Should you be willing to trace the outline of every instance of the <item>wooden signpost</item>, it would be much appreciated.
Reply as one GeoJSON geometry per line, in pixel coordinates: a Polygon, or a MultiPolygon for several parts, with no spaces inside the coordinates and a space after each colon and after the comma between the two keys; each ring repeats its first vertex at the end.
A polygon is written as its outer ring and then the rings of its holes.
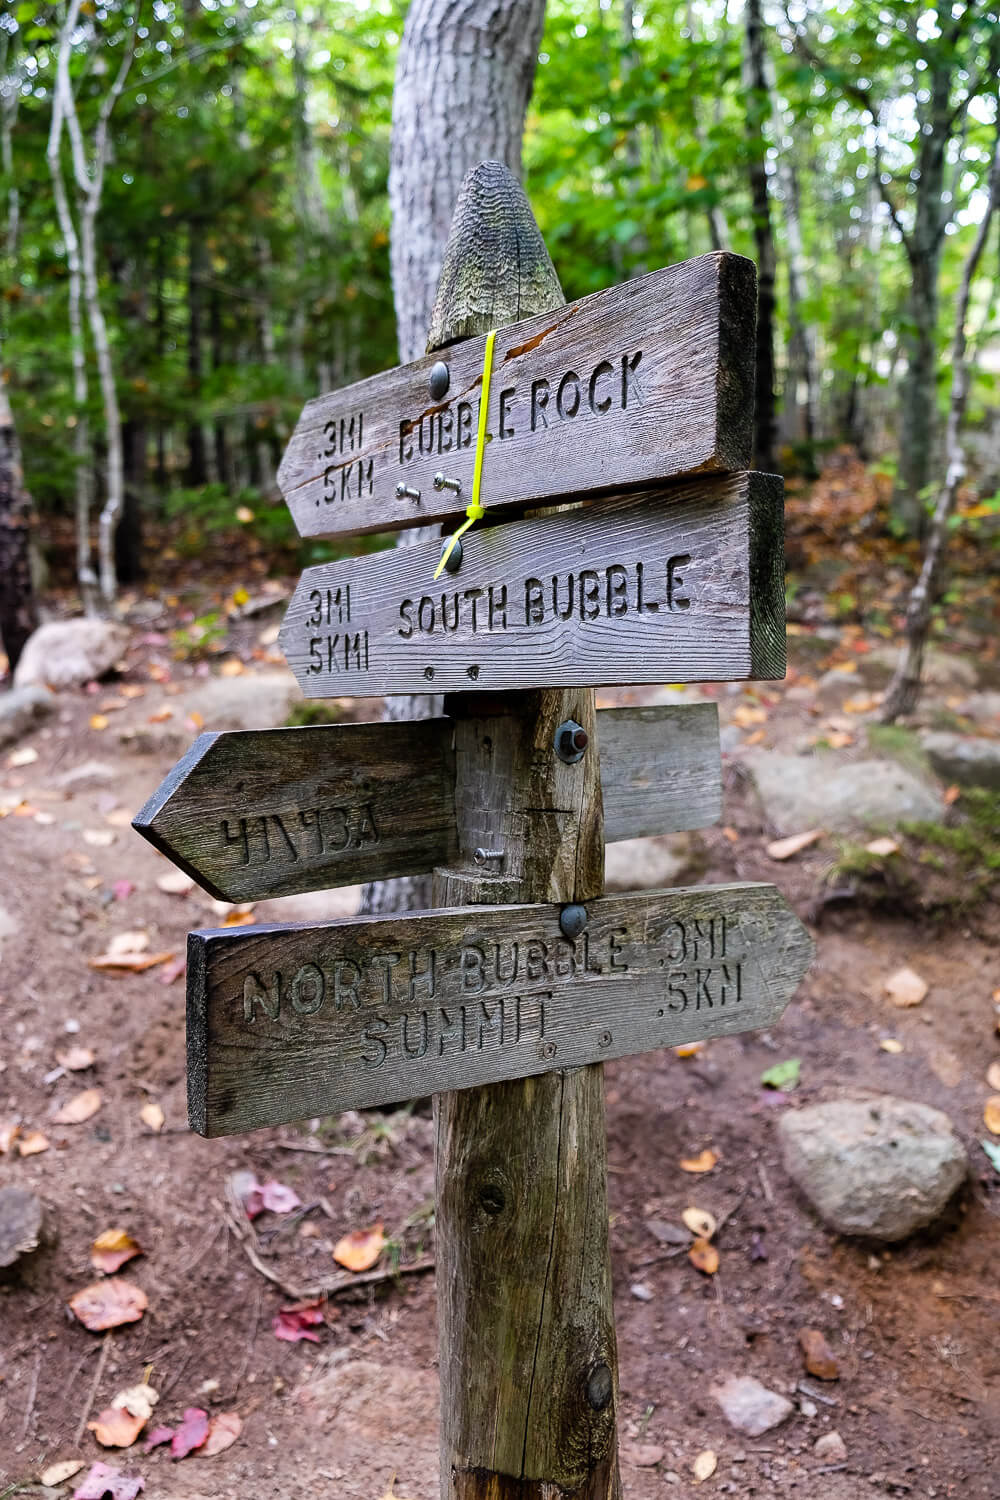
{"type": "Polygon", "coordinates": [[[472,501],[460,551],[432,544],[307,569],[289,608],[281,643],[308,697],[448,690],[444,719],[201,736],[135,820],[137,829],[216,895],[246,900],[434,869],[433,911],[350,921],[191,933],[188,968],[189,1107],[192,1127],[209,1136],[434,1093],[442,1500],[618,1500],[617,1367],[608,1252],[603,1060],[775,1023],[809,964],[811,939],[773,886],[746,884],[602,896],[604,841],[703,826],[718,817],[720,765],[715,709],[703,705],[595,712],[593,685],[780,677],[784,669],[781,480],[748,473],[755,308],[753,266],[734,255],[707,256],[566,306],[526,200],[505,167],[484,162],[466,178],[454,215],[427,358],[308,404],[279,475],[302,534],[353,534],[456,516],[472,501]],[[505,511],[568,497],[575,508],[503,523],[505,511]]]}

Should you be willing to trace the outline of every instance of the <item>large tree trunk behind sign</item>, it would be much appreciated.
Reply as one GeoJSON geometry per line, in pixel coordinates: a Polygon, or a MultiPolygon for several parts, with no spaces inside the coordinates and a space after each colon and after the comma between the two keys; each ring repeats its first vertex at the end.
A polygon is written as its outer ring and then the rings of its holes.
{"type": "MultiPolygon", "coordinates": [[[[389,185],[392,222],[391,259],[400,361],[409,362],[431,347],[468,335],[457,329],[436,338],[431,319],[439,275],[458,192],[468,170],[482,159],[501,160],[520,178],[524,119],[531,94],[544,19],[544,0],[412,0],[396,66],[389,185]]],[[[424,908],[430,904],[430,877],[407,877],[366,886],[361,910],[375,912],[424,908]]],[[[397,721],[440,713],[440,700],[428,695],[389,698],[385,716],[397,721]]],[[[398,545],[409,546],[437,534],[437,528],[413,528],[399,533],[398,545]]],[[[500,321],[517,320],[508,313],[500,321]]]]}
{"type": "Polygon", "coordinates": [[[36,602],[33,594],[29,550],[30,499],[23,483],[19,450],[9,401],[0,382],[0,643],[7,654],[11,676],[16,666],[25,642],[37,624],[36,602]]]}

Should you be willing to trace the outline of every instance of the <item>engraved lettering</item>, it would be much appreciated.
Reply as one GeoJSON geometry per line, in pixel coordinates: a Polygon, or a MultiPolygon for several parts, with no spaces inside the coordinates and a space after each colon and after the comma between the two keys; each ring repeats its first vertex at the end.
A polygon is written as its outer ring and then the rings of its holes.
{"type": "Polygon", "coordinates": [[[333,996],[335,1009],[339,1011],[348,1003],[356,1010],[360,1009],[359,989],[361,977],[360,969],[352,960],[338,960],[334,966],[334,985],[333,996]]]}
{"type": "Polygon", "coordinates": [[[667,609],[672,610],[687,610],[690,606],[690,599],[677,594],[676,590],[683,587],[684,580],[678,569],[687,565],[691,562],[691,555],[686,553],[669,557],[667,562],[666,577],[666,589],[667,609]]]}
{"type": "Polygon", "coordinates": [[[384,1017],[375,1016],[369,1022],[362,1035],[362,1040],[371,1044],[375,1051],[371,1054],[364,1052],[360,1053],[361,1061],[369,1068],[379,1068],[385,1061],[388,1049],[384,1037],[389,1029],[389,1023],[384,1017]]]}
{"type": "Polygon", "coordinates": [[[506,439],[515,435],[515,430],[509,419],[510,415],[509,406],[515,394],[515,386],[501,390],[499,401],[499,439],[506,439]]]}
{"type": "Polygon", "coordinates": [[[322,970],[314,964],[309,963],[302,966],[293,977],[291,984],[291,1002],[293,1010],[300,1015],[308,1015],[316,1013],[322,1006],[325,996],[325,980],[322,970]]]}
{"type": "Polygon", "coordinates": [[[544,619],[544,603],[541,582],[536,578],[525,578],[525,600],[524,609],[525,625],[540,624],[544,619]]]}
{"type": "Polygon", "coordinates": [[[549,398],[549,384],[547,379],[542,378],[533,381],[531,389],[531,432],[535,431],[540,420],[542,428],[548,429],[548,422],[545,412],[549,398]]]}
{"type": "Polygon", "coordinates": [[[461,951],[460,969],[463,993],[480,993],[485,987],[485,977],[484,972],[485,954],[482,948],[474,944],[466,944],[461,951]]]}
{"type": "Polygon", "coordinates": [[[643,404],[644,394],[638,380],[636,372],[642,357],[642,351],[638,351],[631,357],[627,354],[622,355],[621,407],[627,409],[630,392],[637,406],[643,404]]]}
{"type": "Polygon", "coordinates": [[[252,971],[244,978],[243,993],[243,1016],[246,1021],[251,1022],[255,1020],[256,1007],[259,1005],[268,1020],[277,1020],[280,1009],[280,974],[275,973],[272,978],[272,989],[268,992],[260,975],[252,971]]]}
{"type": "Polygon", "coordinates": [[[606,360],[602,360],[594,369],[590,377],[588,388],[588,399],[591,410],[596,413],[603,413],[609,410],[612,404],[612,396],[609,394],[600,399],[596,398],[597,383],[604,376],[614,376],[613,366],[606,360]]]}
{"type": "Polygon", "coordinates": [[[557,388],[556,403],[558,413],[561,419],[565,420],[574,418],[579,410],[581,399],[579,376],[572,369],[563,375],[557,388]]]}

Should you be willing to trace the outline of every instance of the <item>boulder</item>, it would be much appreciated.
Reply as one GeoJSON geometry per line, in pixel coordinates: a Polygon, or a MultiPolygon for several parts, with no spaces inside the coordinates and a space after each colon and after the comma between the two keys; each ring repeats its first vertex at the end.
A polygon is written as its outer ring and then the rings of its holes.
{"type": "Polygon", "coordinates": [[[935,731],[921,735],[921,743],[936,774],[947,782],[968,786],[976,786],[1000,791],[1000,739],[975,736],[966,736],[946,731],[935,731]]]}
{"type": "Polygon", "coordinates": [[[0,747],[16,741],[32,730],[39,721],[54,709],[55,701],[52,695],[44,686],[32,684],[22,687],[16,687],[0,695],[0,747]]]}
{"type": "Polygon", "coordinates": [[[809,755],[790,755],[774,751],[753,749],[741,758],[756,784],[766,817],[779,833],[789,834],[815,827],[842,833],[869,826],[893,827],[907,820],[933,821],[941,818],[943,810],[939,792],[906,768],[890,760],[867,760],[840,764],[824,751],[809,755]]]}
{"type": "Polygon", "coordinates": [[[862,1236],[886,1242],[899,1241],[936,1220],[967,1175],[967,1154],[948,1117],[937,1109],[915,1102],[884,1095],[865,1098],[843,1098],[788,1112],[777,1122],[785,1169],[828,1226],[842,1234],[862,1236]]]}
{"type": "MultiPolygon", "coordinates": [[[[931,646],[925,653],[922,666],[922,680],[925,685],[947,692],[971,691],[977,687],[978,673],[975,662],[967,656],[957,655],[931,646]]],[[[882,687],[888,683],[898,664],[900,652],[898,646],[886,644],[858,658],[858,671],[871,686],[882,687]]]]}
{"type": "Polygon", "coordinates": [[[172,718],[154,725],[144,720],[123,728],[120,735],[122,745],[139,753],[179,754],[188,748],[198,732],[189,722],[193,714],[204,731],[251,730],[282,727],[295,705],[302,702],[301,692],[292,674],[281,670],[208,679],[190,691],[168,700],[173,711],[172,718]]]}
{"type": "Polygon", "coordinates": [[[691,837],[685,833],[666,836],[634,839],[608,844],[605,851],[605,889],[609,892],[630,891],[656,888],[678,884],[682,875],[691,866],[693,849],[691,837]]]}
{"type": "Polygon", "coordinates": [[[722,1409],[726,1418],[734,1428],[750,1436],[758,1436],[778,1426],[793,1414],[794,1408],[789,1400],[766,1387],[753,1377],[734,1377],[711,1387],[711,1394],[722,1409]]]}
{"type": "Polygon", "coordinates": [[[38,684],[57,690],[78,686],[102,676],[113,667],[127,647],[130,632],[118,622],[97,618],[80,617],[63,621],[51,621],[44,624],[28,638],[14,675],[15,688],[38,684]]]}

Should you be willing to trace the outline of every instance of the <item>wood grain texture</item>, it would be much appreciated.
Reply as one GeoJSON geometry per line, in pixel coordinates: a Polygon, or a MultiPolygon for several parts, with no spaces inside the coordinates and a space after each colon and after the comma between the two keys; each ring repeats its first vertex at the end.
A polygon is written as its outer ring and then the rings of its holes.
{"type": "Polygon", "coordinates": [[[646,892],[588,900],[588,927],[573,944],[560,934],[558,904],[458,908],[386,919],[198,931],[190,934],[188,1004],[191,1124],[203,1135],[230,1134],[350,1108],[366,1108],[441,1091],[524,1077],[708,1037],[770,1026],[777,1020],[810,961],[811,940],[774,886],[749,884],[646,892]]]}
{"type": "MultiPolygon", "coordinates": [[[[373,723],[201,734],[134,819],[132,826],[218,900],[252,901],[397,875],[428,873],[457,855],[454,748],[457,727],[451,717],[405,723],[373,723]]],[[[601,710],[597,715],[606,839],[614,841],[709,826],[721,815],[721,767],[715,704],[601,710]]]]}
{"type": "MultiPolygon", "coordinates": [[[[750,464],[756,280],[752,261],[721,251],[675,265],[499,330],[487,416],[491,438],[484,461],[482,499],[493,510],[650,484],[688,473],[741,470],[750,464]]],[[[302,536],[343,536],[425,524],[460,513],[470,498],[485,341],[480,335],[444,350],[451,381],[443,399],[430,396],[429,373],[441,354],[433,354],[307,403],[279,469],[278,481],[302,536]],[[462,496],[432,486],[438,470],[462,483],[462,496]],[[399,482],[420,491],[419,502],[396,494],[399,482]]],[[[468,276],[445,263],[442,286],[468,276]]],[[[459,321],[465,328],[476,320],[470,312],[459,321]]]]}
{"type": "Polygon", "coordinates": [[[279,641],[307,697],[408,693],[423,687],[457,692],[518,688],[778,678],[785,670],[781,479],[774,476],[742,474],[684,481],[666,506],[654,495],[608,500],[538,518],[465,534],[461,568],[432,581],[440,547],[435,543],[305,569],[286,614],[279,641]]]}

